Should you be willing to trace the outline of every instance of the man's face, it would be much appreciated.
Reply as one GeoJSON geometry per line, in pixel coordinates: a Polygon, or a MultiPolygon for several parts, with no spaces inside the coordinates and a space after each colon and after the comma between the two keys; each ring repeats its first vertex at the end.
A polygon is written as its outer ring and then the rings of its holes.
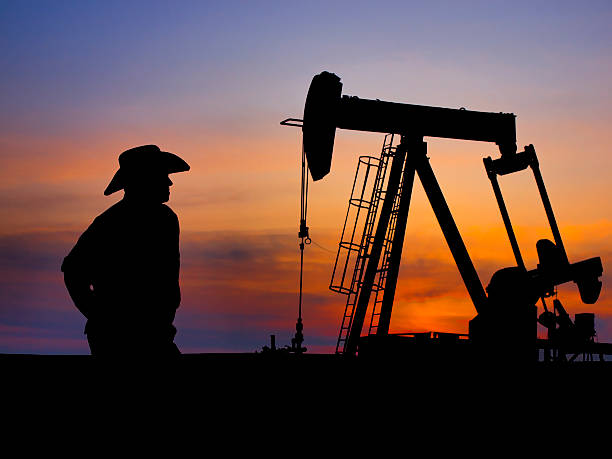
{"type": "Polygon", "coordinates": [[[166,172],[158,172],[141,177],[130,185],[126,191],[142,200],[150,202],[163,203],[168,202],[170,195],[170,187],[173,183],[166,172]]]}
{"type": "Polygon", "coordinates": [[[152,179],[151,184],[150,182],[152,198],[155,197],[156,200],[162,203],[168,202],[170,195],[170,187],[173,183],[170,179],[168,175],[164,173],[152,179]]]}

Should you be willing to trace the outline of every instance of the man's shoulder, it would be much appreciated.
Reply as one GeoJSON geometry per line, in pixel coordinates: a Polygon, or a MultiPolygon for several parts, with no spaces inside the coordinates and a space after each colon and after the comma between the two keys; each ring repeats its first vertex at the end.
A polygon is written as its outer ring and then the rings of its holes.
{"type": "Polygon", "coordinates": [[[160,208],[160,212],[162,216],[170,222],[178,224],[178,217],[174,211],[168,206],[165,204],[161,204],[160,208]]]}
{"type": "Polygon", "coordinates": [[[114,226],[118,224],[122,225],[126,220],[139,219],[143,218],[148,219],[152,218],[159,221],[173,226],[178,225],[178,218],[174,211],[169,206],[162,204],[150,207],[135,207],[126,203],[122,199],[94,219],[91,227],[103,229],[114,226]]]}
{"type": "Polygon", "coordinates": [[[177,216],[175,212],[167,205],[165,204],[161,204],[162,213],[163,212],[167,213],[165,214],[167,215],[174,218],[177,218],[177,216]]]}
{"type": "Polygon", "coordinates": [[[96,217],[83,233],[79,237],[76,244],[65,258],[60,269],[64,272],[69,270],[82,269],[95,251],[99,250],[100,246],[100,242],[104,240],[109,230],[113,223],[119,220],[118,213],[122,212],[120,201],[109,208],[101,214],[96,217]]]}
{"type": "Polygon", "coordinates": [[[122,199],[107,209],[95,218],[92,224],[99,225],[123,217],[125,214],[127,209],[126,208],[122,199]]]}

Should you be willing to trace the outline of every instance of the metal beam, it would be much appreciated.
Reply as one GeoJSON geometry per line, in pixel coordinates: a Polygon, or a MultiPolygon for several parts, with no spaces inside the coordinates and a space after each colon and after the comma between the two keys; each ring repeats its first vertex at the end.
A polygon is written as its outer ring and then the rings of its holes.
{"type": "Polygon", "coordinates": [[[476,310],[479,314],[487,310],[487,297],[455,222],[449,209],[441,189],[436,179],[426,154],[426,147],[416,159],[416,170],[432,207],[465,285],[476,310]]]}
{"type": "Polygon", "coordinates": [[[419,138],[409,141],[402,137],[402,142],[405,143],[407,150],[407,155],[404,168],[398,212],[389,263],[382,303],[376,333],[379,335],[387,335],[389,331],[391,317],[399,270],[402,254],[406,228],[413,187],[415,172],[415,165],[413,157],[415,154],[419,155],[419,149],[426,148],[426,144],[419,138]]]}
{"type": "Polygon", "coordinates": [[[494,170],[492,165],[493,163],[492,159],[489,157],[483,160],[487,174],[491,182],[498,205],[509,239],[518,268],[526,269],[510,219],[497,178],[497,174],[494,170]]]}
{"type": "Polygon", "coordinates": [[[339,102],[336,123],[337,128],[353,130],[387,133],[395,133],[405,135],[414,135],[479,141],[494,142],[509,149],[515,149],[510,153],[516,153],[516,140],[515,115],[511,113],[496,113],[427,106],[363,99],[357,97],[344,95],[339,102]]]}

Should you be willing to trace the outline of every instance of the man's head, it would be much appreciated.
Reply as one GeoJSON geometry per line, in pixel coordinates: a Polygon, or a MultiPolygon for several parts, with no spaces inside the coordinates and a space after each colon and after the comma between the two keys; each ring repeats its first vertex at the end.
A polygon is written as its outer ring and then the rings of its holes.
{"type": "Polygon", "coordinates": [[[103,194],[109,195],[121,189],[125,190],[126,195],[140,200],[152,202],[167,202],[169,198],[169,188],[173,183],[167,175],[178,172],[187,171],[191,168],[187,163],[175,154],[161,151],[156,145],[144,145],[124,151],[119,157],[120,167],[103,194]]]}

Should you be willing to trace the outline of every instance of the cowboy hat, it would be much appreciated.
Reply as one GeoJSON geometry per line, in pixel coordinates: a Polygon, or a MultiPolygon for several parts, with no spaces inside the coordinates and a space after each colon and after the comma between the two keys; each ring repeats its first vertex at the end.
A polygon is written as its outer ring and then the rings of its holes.
{"type": "Polygon", "coordinates": [[[126,184],[135,177],[141,177],[147,174],[162,171],[167,174],[188,171],[191,167],[182,159],[173,153],[161,151],[159,147],[155,145],[142,145],[125,151],[119,155],[119,167],[103,194],[107,196],[124,188],[126,184]]]}

